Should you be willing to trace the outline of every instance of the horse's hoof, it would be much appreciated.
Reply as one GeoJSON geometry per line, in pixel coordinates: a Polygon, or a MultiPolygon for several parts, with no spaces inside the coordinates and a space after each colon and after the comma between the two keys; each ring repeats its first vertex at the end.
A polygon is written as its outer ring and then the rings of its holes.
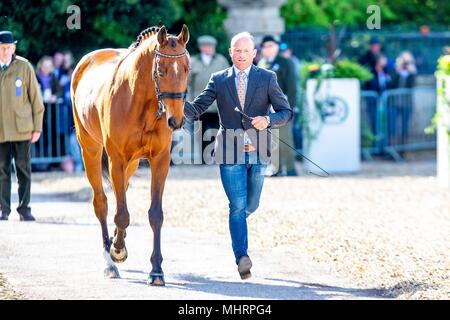
{"type": "Polygon", "coordinates": [[[116,263],[121,263],[125,261],[127,259],[128,255],[126,247],[119,249],[114,248],[114,245],[111,245],[110,250],[110,255],[112,260],[116,263]]]}
{"type": "Polygon", "coordinates": [[[109,266],[105,268],[104,273],[104,277],[108,279],[116,279],[120,278],[120,275],[118,270],[116,266],[109,266]]]}
{"type": "Polygon", "coordinates": [[[153,286],[165,286],[164,275],[159,274],[157,275],[153,275],[151,273],[148,279],[147,284],[153,286]]]}

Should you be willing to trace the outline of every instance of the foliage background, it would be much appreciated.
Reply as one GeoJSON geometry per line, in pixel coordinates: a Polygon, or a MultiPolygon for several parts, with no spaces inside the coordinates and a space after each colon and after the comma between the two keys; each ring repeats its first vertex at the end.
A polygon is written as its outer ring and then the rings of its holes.
{"type": "MultiPolygon", "coordinates": [[[[217,0],[118,0],[111,1],[103,0],[92,1],[83,0],[1,0],[0,5],[0,30],[12,30],[19,41],[17,51],[35,63],[42,55],[52,54],[57,50],[71,49],[77,59],[87,52],[103,47],[127,47],[133,42],[140,31],[150,26],[157,25],[161,22],[169,28],[169,32],[177,34],[184,22],[190,27],[191,40],[187,46],[191,54],[197,52],[196,39],[203,34],[210,34],[218,39],[217,51],[227,56],[228,38],[223,27],[223,22],[226,17],[226,10],[217,4],[217,0]],[[66,12],[68,6],[74,4],[81,8],[81,30],[69,30],[66,26],[66,21],[69,16],[66,12]]],[[[365,28],[367,6],[371,4],[380,4],[383,25],[417,26],[422,24],[446,26],[447,30],[450,23],[450,0],[377,0],[287,0],[280,12],[285,21],[287,29],[312,26],[327,27],[332,23],[355,27],[365,28]]]]}
{"type": "Polygon", "coordinates": [[[181,31],[182,24],[186,23],[190,29],[191,38],[188,49],[191,53],[196,51],[196,40],[198,36],[207,33],[216,37],[219,42],[218,51],[226,52],[228,39],[223,28],[223,21],[226,16],[226,10],[218,6],[216,0],[174,0],[170,1],[156,0],[133,0],[111,1],[101,0],[97,1],[79,0],[74,1],[70,0],[21,0],[11,1],[0,1],[0,30],[11,30],[19,41],[17,49],[18,54],[23,55],[35,63],[41,56],[52,54],[57,50],[71,50],[77,59],[86,53],[99,48],[112,47],[128,47],[143,29],[161,23],[168,27],[170,33],[177,34],[181,31]],[[73,4],[79,6],[81,10],[81,30],[69,30],[66,26],[66,21],[71,14],[66,13],[68,6],[73,4]]]}

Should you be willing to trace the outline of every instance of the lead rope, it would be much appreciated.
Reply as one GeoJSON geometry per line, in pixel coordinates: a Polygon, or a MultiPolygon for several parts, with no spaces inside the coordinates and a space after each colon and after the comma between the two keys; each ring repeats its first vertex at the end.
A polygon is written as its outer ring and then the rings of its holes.
{"type": "MultiPolygon", "coordinates": [[[[280,138],[276,135],[273,134],[271,130],[267,127],[268,132],[273,136],[277,137],[278,140],[283,143],[299,155],[306,159],[307,160],[315,166],[324,172],[327,175],[322,175],[315,173],[311,171],[308,171],[308,173],[319,177],[323,177],[325,178],[330,176],[330,174],[325,170],[318,165],[307,157],[291,146],[286,142],[280,138]]],[[[238,112],[245,117],[250,120],[254,119],[243,112],[237,107],[235,107],[234,111],[238,112]]]]}

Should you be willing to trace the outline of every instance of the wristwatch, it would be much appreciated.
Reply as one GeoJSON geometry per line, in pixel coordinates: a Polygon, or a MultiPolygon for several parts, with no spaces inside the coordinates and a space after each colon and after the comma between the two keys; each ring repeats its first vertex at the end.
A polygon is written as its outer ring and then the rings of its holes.
{"type": "Polygon", "coordinates": [[[270,125],[270,117],[269,116],[265,116],[266,119],[268,123],[268,128],[270,125]]]}

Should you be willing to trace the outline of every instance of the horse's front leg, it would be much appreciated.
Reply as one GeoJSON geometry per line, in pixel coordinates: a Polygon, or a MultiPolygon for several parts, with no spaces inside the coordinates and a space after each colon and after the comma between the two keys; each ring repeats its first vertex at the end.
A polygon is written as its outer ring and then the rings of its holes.
{"type": "Polygon", "coordinates": [[[110,173],[112,185],[115,194],[116,202],[116,212],[114,220],[116,226],[114,238],[110,250],[110,255],[113,261],[117,263],[124,262],[127,258],[127,250],[125,244],[126,229],[129,224],[129,214],[126,201],[126,194],[127,180],[126,171],[127,165],[119,157],[112,157],[110,160],[110,173]]]}
{"type": "Polygon", "coordinates": [[[165,286],[164,275],[161,265],[163,260],[161,252],[161,229],[163,222],[162,197],[165,183],[170,165],[170,149],[169,149],[161,153],[156,157],[149,159],[151,169],[152,173],[151,177],[151,206],[148,213],[149,220],[153,233],[153,251],[151,257],[152,270],[151,271],[148,280],[148,285],[165,286]]]}

